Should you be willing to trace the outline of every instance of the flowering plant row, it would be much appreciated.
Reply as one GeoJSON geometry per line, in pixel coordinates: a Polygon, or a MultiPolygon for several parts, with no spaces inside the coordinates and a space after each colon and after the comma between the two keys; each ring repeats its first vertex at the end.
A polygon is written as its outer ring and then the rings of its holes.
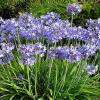
{"type": "MultiPolygon", "coordinates": [[[[42,56],[46,53],[47,53],[48,58],[54,59],[57,57],[61,58],[62,59],[67,59],[71,62],[79,61],[80,60],[88,57],[95,54],[96,51],[100,49],[100,18],[96,19],[98,20],[93,20],[91,19],[87,20],[86,25],[85,23],[85,28],[81,26],[75,27],[77,26],[72,26],[72,22],[71,24],[68,20],[63,20],[61,19],[59,14],[53,12],[49,12],[45,15],[43,15],[38,18],[35,17],[28,13],[25,13],[21,15],[17,18],[10,19],[6,20],[2,20],[4,19],[0,18],[0,40],[1,44],[0,57],[0,64],[6,64],[10,62],[10,60],[14,60],[13,59],[12,49],[16,49],[14,48],[16,47],[19,53],[20,51],[21,53],[20,59],[23,64],[32,65],[36,60],[37,59],[32,56],[39,54],[42,56]],[[48,44],[52,44],[52,43],[56,44],[58,42],[63,40],[64,39],[68,40],[73,39],[77,39],[84,42],[85,44],[82,45],[78,44],[75,46],[62,46],[56,47],[56,45],[53,46],[55,47],[51,47],[49,48],[45,46],[40,42],[39,42],[35,44],[20,44],[21,39],[25,39],[26,41],[31,40],[33,41],[46,40],[48,44]],[[19,45],[14,45],[17,43],[19,45]]],[[[67,9],[68,12],[72,12],[72,16],[74,16],[76,13],[81,11],[81,7],[75,3],[68,6],[67,9]]]]}
{"type": "MultiPolygon", "coordinates": [[[[27,65],[35,64],[33,63],[37,60],[32,56],[39,54],[43,56],[45,52],[46,53],[47,52],[48,57],[52,59],[55,59],[55,57],[59,57],[62,59],[67,59],[71,62],[73,62],[81,60],[82,58],[86,58],[90,56],[95,54],[96,51],[100,49],[100,18],[99,18],[96,20],[89,19],[86,23],[85,28],[84,28],[81,26],[75,27],[77,26],[72,26],[72,22],[71,24],[68,20],[63,20],[61,19],[59,14],[53,12],[49,12],[45,15],[40,16],[40,18],[35,18],[35,17],[31,15],[33,14],[25,13],[19,16],[19,18],[15,18],[6,20],[2,20],[4,19],[0,18],[0,36],[1,48],[0,52],[1,52],[0,60],[0,64],[4,64],[9,62],[9,61],[13,59],[12,49],[15,49],[15,43],[19,43],[18,44],[17,48],[18,52],[21,52],[21,56],[20,59],[23,64],[29,64],[27,65]],[[26,44],[28,45],[22,44],[20,44],[21,37],[22,39],[23,37],[26,41],[31,40],[38,40],[38,41],[42,39],[47,41],[48,44],[55,43],[55,44],[58,42],[63,40],[64,39],[70,40],[71,39],[77,39],[82,41],[86,43],[82,45],[77,44],[77,46],[62,46],[56,47],[56,46],[49,48],[48,48],[41,43],[31,44],[26,44]]],[[[67,11],[71,11],[72,12],[72,16],[74,16],[77,11],[81,12],[81,8],[77,7],[77,6],[79,6],[74,4],[75,7],[72,6],[74,5],[69,5],[67,9],[67,11]],[[76,10],[74,9],[76,7],[76,10]],[[73,9],[75,10],[74,12],[73,9]]]]}

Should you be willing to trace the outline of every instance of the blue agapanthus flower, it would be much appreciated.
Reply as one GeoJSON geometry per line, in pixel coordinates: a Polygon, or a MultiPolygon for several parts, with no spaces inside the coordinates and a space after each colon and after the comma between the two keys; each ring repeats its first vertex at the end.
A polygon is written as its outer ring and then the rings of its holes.
{"type": "Polygon", "coordinates": [[[92,44],[87,44],[80,46],[81,45],[76,46],[72,46],[68,47],[70,46],[65,46],[53,47],[48,50],[48,58],[53,59],[57,58],[58,57],[62,59],[66,59],[70,62],[74,62],[79,61],[84,58],[86,58],[90,56],[95,54],[98,48],[98,47],[92,44]]]}
{"type": "MultiPolygon", "coordinates": [[[[0,59],[1,63],[10,62],[13,57],[12,51],[14,48],[14,44],[13,46],[12,41],[16,41],[17,42],[13,42],[17,44],[18,33],[21,39],[23,38],[27,40],[37,40],[42,39],[51,45],[52,43],[61,42],[61,41],[67,39],[67,40],[74,39],[78,39],[85,43],[84,44],[75,46],[67,46],[51,47],[47,52],[48,57],[52,59],[59,58],[63,59],[67,59],[68,61],[73,62],[81,60],[82,58],[86,58],[90,56],[95,54],[98,49],[100,50],[100,18],[96,19],[98,20],[89,19],[86,23],[86,27],[84,28],[80,26],[76,27],[77,26],[72,27],[68,20],[63,20],[61,19],[59,14],[52,12],[47,12],[47,14],[39,17],[40,18],[33,17],[32,14],[26,13],[25,13],[21,15],[17,18],[10,19],[6,20],[3,20],[0,16],[0,59]]],[[[34,64],[35,60],[34,56],[37,55],[44,56],[45,52],[46,52],[46,48],[42,43],[38,42],[39,43],[31,44],[20,44],[19,48],[19,52],[21,53],[20,61],[21,60],[23,64],[29,65],[34,64]]],[[[71,12],[73,16],[74,15],[77,13],[81,12],[82,8],[81,7],[78,3],[72,3],[74,4],[69,4],[66,10],[67,12],[71,12]]]]}
{"type": "Polygon", "coordinates": [[[59,58],[64,59],[68,59],[70,54],[70,48],[67,46],[62,46],[64,47],[59,46],[58,48],[57,46],[57,53],[55,54],[57,54],[59,58]]]}
{"type": "Polygon", "coordinates": [[[47,57],[51,59],[56,59],[57,56],[58,58],[57,52],[57,48],[53,47],[52,47],[48,50],[47,55],[47,57]]]}
{"type": "Polygon", "coordinates": [[[75,47],[72,47],[65,46],[61,47],[51,48],[52,49],[48,50],[48,57],[52,59],[56,59],[54,58],[58,57],[62,59],[66,59],[70,62],[73,62],[81,60],[82,56],[80,52],[77,51],[75,47]]]}
{"type": "Polygon", "coordinates": [[[14,45],[11,43],[1,43],[0,46],[1,47],[0,50],[0,64],[6,64],[10,63],[11,59],[12,61],[14,57],[12,51],[14,49],[14,45]]]}
{"type": "Polygon", "coordinates": [[[36,62],[36,58],[32,56],[28,56],[30,57],[23,55],[21,55],[20,59],[21,63],[23,63],[25,65],[32,65],[36,62]]]}
{"type": "Polygon", "coordinates": [[[12,51],[14,48],[15,47],[14,44],[10,43],[1,43],[0,45],[2,50],[8,53],[12,51]]]}
{"type": "Polygon", "coordinates": [[[44,37],[47,41],[52,43],[57,42],[63,39],[64,37],[65,39],[65,37],[68,33],[67,34],[67,30],[70,26],[70,25],[69,21],[61,20],[57,20],[57,21],[53,23],[49,26],[45,26],[43,34],[44,37]]]}
{"type": "Polygon", "coordinates": [[[2,50],[0,50],[0,64],[6,64],[10,63],[11,60],[13,60],[13,56],[12,52],[10,52],[8,53],[2,50]]]}
{"type": "Polygon", "coordinates": [[[73,16],[74,15],[77,13],[80,13],[82,10],[81,6],[77,3],[71,3],[73,4],[69,4],[66,9],[66,12],[71,12],[73,16]]]}
{"type": "Polygon", "coordinates": [[[18,25],[15,19],[9,19],[2,22],[4,23],[1,23],[0,28],[0,34],[1,32],[0,36],[2,39],[2,41],[5,40],[9,42],[11,42],[13,39],[13,41],[17,40],[17,34],[16,36],[17,28],[18,25]]]}
{"type": "Polygon", "coordinates": [[[44,44],[40,43],[34,43],[36,44],[31,44],[23,45],[25,44],[20,45],[19,50],[20,53],[21,51],[21,55],[20,59],[22,63],[26,65],[30,65],[34,64],[34,63],[36,60],[36,58],[34,58],[34,55],[37,55],[44,56],[44,54],[46,51],[46,47],[42,45],[44,44]]]}
{"type": "Polygon", "coordinates": [[[33,55],[37,55],[38,54],[42,56],[46,51],[46,47],[42,45],[44,44],[41,43],[34,43],[36,44],[31,44],[23,45],[25,44],[20,45],[19,50],[22,54],[23,55],[27,55],[25,56],[29,57],[33,55]]]}
{"type": "Polygon", "coordinates": [[[54,12],[47,12],[47,14],[40,16],[41,21],[44,25],[48,25],[49,26],[53,23],[54,23],[58,20],[60,19],[60,15],[54,12]]]}
{"type": "Polygon", "coordinates": [[[91,37],[91,43],[93,43],[98,46],[99,49],[100,47],[100,18],[99,18],[95,20],[91,19],[87,20],[86,25],[88,31],[90,31],[91,35],[90,33],[91,37]]]}
{"type": "Polygon", "coordinates": [[[21,55],[26,55],[28,57],[32,56],[33,54],[34,56],[33,45],[34,44],[26,44],[28,45],[21,44],[19,48],[19,51],[23,54],[21,55]]]}
{"type": "Polygon", "coordinates": [[[76,50],[76,47],[72,47],[74,46],[70,47],[70,52],[68,60],[71,62],[73,62],[80,61],[82,58],[82,54],[76,50]]]}
{"type": "Polygon", "coordinates": [[[84,70],[90,75],[91,75],[95,74],[98,70],[98,65],[95,66],[91,64],[90,64],[86,66],[84,70]]]}
{"type": "Polygon", "coordinates": [[[31,39],[34,40],[39,40],[37,39],[42,38],[42,33],[43,27],[44,27],[39,18],[36,18],[31,15],[33,14],[25,13],[23,14],[20,16],[19,16],[18,20],[19,30],[20,36],[21,38],[25,38],[27,40],[31,39]]]}

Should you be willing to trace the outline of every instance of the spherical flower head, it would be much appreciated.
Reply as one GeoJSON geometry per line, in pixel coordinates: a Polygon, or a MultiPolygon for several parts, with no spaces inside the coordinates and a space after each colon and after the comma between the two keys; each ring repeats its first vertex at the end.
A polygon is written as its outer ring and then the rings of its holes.
{"type": "Polygon", "coordinates": [[[2,38],[2,42],[4,40],[8,41],[12,41],[13,39],[13,41],[17,40],[17,35],[16,34],[17,30],[17,26],[16,23],[17,23],[15,19],[10,19],[3,21],[3,22],[0,27],[0,32],[3,37],[2,38]]]}
{"type": "Polygon", "coordinates": [[[28,57],[24,55],[23,54],[20,58],[20,61],[25,65],[35,65],[33,64],[37,61],[36,60],[33,56],[28,57]]]}
{"type": "Polygon", "coordinates": [[[95,54],[98,48],[95,44],[85,44],[87,45],[83,45],[85,46],[87,50],[86,55],[88,57],[95,54]]]}
{"type": "Polygon", "coordinates": [[[48,50],[47,54],[48,58],[53,59],[55,59],[57,56],[57,48],[52,47],[48,50]]]}
{"type": "Polygon", "coordinates": [[[91,19],[88,19],[86,23],[86,26],[89,31],[93,31],[96,25],[95,20],[91,19]]]}
{"type": "Polygon", "coordinates": [[[11,43],[1,43],[0,46],[1,44],[1,48],[2,50],[7,52],[7,53],[11,52],[14,48],[14,45],[11,43]]]}
{"type": "Polygon", "coordinates": [[[66,46],[60,47],[60,46],[55,48],[53,47],[49,49],[51,50],[48,50],[48,57],[52,59],[56,59],[54,58],[58,57],[62,59],[66,59],[70,62],[75,62],[81,60],[82,56],[80,52],[77,51],[75,47],[70,47],[66,46]]]}
{"type": "Polygon", "coordinates": [[[91,19],[87,20],[86,25],[87,29],[91,31],[95,31],[94,32],[98,30],[100,30],[100,18],[99,18],[95,20],[93,19],[91,19]]]}
{"type": "Polygon", "coordinates": [[[35,55],[40,54],[38,55],[43,56],[46,51],[46,48],[42,43],[38,42],[34,44],[33,51],[35,55]]]}
{"type": "Polygon", "coordinates": [[[67,33],[66,38],[72,39],[76,39],[80,36],[78,36],[78,31],[77,27],[69,27],[67,30],[68,35],[67,33]]]}
{"type": "Polygon", "coordinates": [[[89,42],[90,38],[91,40],[91,36],[90,33],[91,35],[90,31],[86,30],[88,29],[82,28],[80,25],[77,29],[78,38],[83,41],[85,42],[89,42]]]}
{"type": "Polygon", "coordinates": [[[64,59],[68,59],[69,57],[70,52],[70,48],[68,46],[65,46],[61,47],[57,47],[57,54],[59,58],[64,59]]]}
{"type": "Polygon", "coordinates": [[[71,12],[73,16],[74,15],[77,13],[80,13],[82,10],[81,6],[77,3],[72,3],[74,4],[69,4],[66,10],[66,12],[71,12]]]}
{"type": "Polygon", "coordinates": [[[19,16],[18,21],[19,26],[24,27],[25,27],[25,23],[27,28],[27,24],[32,23],[33,19],[34,21],[34,16],[33,18],[32,14],[26,12],[24,13],[23,14],[19,16]]]}
{"type": "Polygon", "coordinates": [[[27,40],[31,39],[32,40],[37,40],[41,38],[42,38],[42,33],[41,35],[44,26],[42,24],[39,18],[36,18],[31,15],[33,14],[24,13],[23,15],[19,16],[18,20],[19,28],[20,37],[23,38],[25,38],[27,40]]]}
{"type": "Polygon", "coordinates": [[[59,20],[60,16],[60,15],[54,12],[47,12],[47,14],[45,15],[43,15],[39,18],[41,18],[41,22],[46,25],[50,25],[58,20],[59,20]]]}
{"type": "Polygon", "coordinates": [[[21,44],[19,47],[19,51],[20,51],[22,55],[26,55],[28,57],[32,56],[33,54],[34,56],[33,48],[33,44],[26,44],[28,45],[21,44]]]}
{"type": "Polygon", "coordinates": [[[84,46],[77,46],[76,49],[79,53],[80,52],[83,58],[86,57],[87,50],[86,46],[82,45],[84,46]]]}
{"type": "Polygon", "coordinates": [[[44,44],[38,42],[38,43],[33,44],[29,44],[25,45],[24,44],[20,45],[19,50],[22,54],[23,55],[27,55],[25,56],[29,57],[33,55],[38,55],[38,53],[41,57],[46,51],[46,47],[42,45],[44,44]]]}
{"type": "Polygon", "coordinates": [[[90,64],[86,66],[84,70],[90,75],[91,75],[95,74],[98,70],[98,65],[95,66],[91,64],[90,64]]]}
{"type": "Polygon", "coordinates": [[[49,26],[46,26],[43,33],[44,36],[48,42],[53,43],[57,42],[64,38],[65,38],[67,29],[68,28],[70,27],[70,23],[68,21],[62,20],[57,20],[57,21],[53,23],[49,26]]]}
{"type": "Polygon", "coordinates": [[[82,58],[82,54],[81,53],[77,51],[76,47],[71,46],[70,48],[70,52],[68,60],[70,61],[68,62],[76,62],[81,60],[82,58]]]}
{"type": "Polygon", "coordinates": [[[13,61],[13,56],[12,52],[10,52],[8,53],[2,50],[0,50],[0,64],[8,64],[12,59],[13,61]],[[1,55],[1,53],[2,53],[2,54],[1,55]]]}

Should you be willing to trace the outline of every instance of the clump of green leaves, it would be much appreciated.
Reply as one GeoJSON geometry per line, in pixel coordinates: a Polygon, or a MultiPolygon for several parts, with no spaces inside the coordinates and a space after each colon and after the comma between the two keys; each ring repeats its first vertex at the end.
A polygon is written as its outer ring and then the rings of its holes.
{"type": "Polygon", "coordinates": [[[6,65],[0,65],[0,96],[1,94],[0,99],[5,100],[28,100],[73,100],[77,99],[84,100],[95,100],[96,97],[100,95],[100,90],[99,81],[100,75],[98,74],[94,76],[90,76],[86,73],[83,70],[86,65],[86,61],[82,61],[75,63],[69,63],[68,61],[64,60],[57,59],[53,61],[52,61],[49,59],[43,60],[45,59],[38,58],[38,61],[32,66],[25,66],[20,63],[16,57],[15,61],[12,61],[10,64],[6,65]]]}

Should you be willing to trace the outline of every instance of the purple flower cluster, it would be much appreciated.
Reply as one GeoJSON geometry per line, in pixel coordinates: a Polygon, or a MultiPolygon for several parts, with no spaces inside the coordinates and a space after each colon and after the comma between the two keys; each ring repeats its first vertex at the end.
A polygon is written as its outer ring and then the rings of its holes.
{"type": "Polygon", "coordinates": [[[20,37],[25,38],[27,40],[32,39],[33,40],[37,40],[42,37],[42,33],[43,29],[42,31],[43,27],[44,27],[39,18],[36,18],[31,15],[33,14],[26,13],[22,14],[20,17],[19,15],[18,21],[18,25],[19,29],[20,37]]]}
{"type": "Polygon", "coordinates": [[[30,65],[34,64],[35,60],[36,61],[35,57],[32,56],[37,55],[43,56],[46,51],[46,47],[42,45],[44,44],[40,43],[34,43],[36,44],[31,44],[23,45],[25,44],[20,45],[19,50],[21,52],[21,56],[20,59],[23,64],[30,65]]]}
{"type": "Polygon", "coordinates": [[[90,75],[91,75],[95,74],[98,70],[98,65],[95,66],[90,64],[91,65],[87,65],[84,70],[90,75]]]}
{"type": "Polygon", "coordinates": [[[70,46],[57,47],[53,48],[55,47],[50,48],[50,50],[48,50],[48,58],[52,59],[56,59],[54,58],[58,57],[62,59],[66,59],[71,62],[75,62],[80,60],[84,58],[86,58],[92,55],[94,55],[96,50],[97,50],[95,46],[88,44],[87,45],[79,46],[73,47],[75,46],[68,47],[70,46]]]}
{"type": "Polygon", "coordinates": [[[80,26],[78,27],[71,27],[71,25],[68,20],[61,20],[59,15],[57,13],[51,12],[51,13],[49,12],[45,15],[39,17],[41,18],[36,18],[31,15],[33,14],[25,13],[21,15],[20,15],[18,19],[14,19],[4,20],[1,18],[0,19],[0,42],[5,41],[11,42],[11,40],[17,40],[17,34],[21,35],[20,36],[20,38],[25,38],[27,40],[32,39],[30,40],[34,40],[45,39],[47,41],[52,43],[57,42],[65,38],[68,39],[78,39],[86,42],[93,43],[99,46],[100,48],[100,18],[96,20],[93,20],[91,19],[87,21],[86,26],[88,28],[84,28],[80,26]]]}
{"type": "Polygon", "coordinates": [[[41,18],[36,18],[34,17],[30,14],[26,13],[20,16],[19,17],[18,21],[19,29],[20,37],[24,38],[28,40],[30,39],[35,40],[41,39],[39,38],[45,39],[50,42],[57,42],[65,37],[66,32],[65,32],[66,30],[70,25],[69,21],[63,20],[60,19],[60,15],[59,15],[56,13],[53,12],[49,13],[49,12],[45,15],[39,17],[41,18]]]}
{"type": "Polygon", "coordinates": [[[35,57],[32,56],[28,57],[24,55],[23,54],[20,58],[21,63],[25,64],[26,65],[33,65],[36,61],[35,57]]]}
{"type": "Polygon", "coordinates": [[[70,24],[68,20],[67,21],[63,20],[59,20],[61,19],[58,20],[50,25],[51,26],[45,26],[43,35],[48,42],[54,42],[52,43],[60,41],[61,40],[66,37],[67,33],[67,29],[69,28],[70,24]]]}
{"type": "Polygon", "coordinates": [[[10,43],[5,44],[7,43],[1,43],[0,46],[1,46],[0,53],[0,64],[6,64],[10,62],[12,59],[13,61],[13,57],[12,50],[14,49],[14,45],[10,43]]]}
{"type": "Polygon", "coordinates": [[[80,13],[82,10],[81,6],[77,3],[72,3],[71,5],[70,3],[66,9],[67,12],[71,12],[73,16],[74,15],[77,13],[80,13]]]}
{"type": "Polygon", "coordinates": [[[91,31],[95,30],[100,29],[100,18],[96,19],[98,20],[93,20],[91,19],[87,20],[86,25],[87,29],[91,31]]]}
{"type": "MultiPolygon", "coordinates": [[[[14,49],[14,47],[11,42],[13,41],[11,40],[17,41],[18,34],[21,39],[23,38],[27,40],[37,40],[41,39],[46,40],[48,44],[51,43],[55,43],[63,40],[64,39],[68,40],[73,39],[77,39],[85,42],[85,44],[81,46],[79,45],[75,46],[77,47],[71,46],[72,47],[67,46],[57,47],[48,48],[47,54],[49,58],[54,59],[58,57],[62,59],[66,59],[71,62],[73,62],[81,60],[81,59],[89,57],[90,55],[94,55],[98,48],[99,50],[100,48],[100,18],[99,18],[96,20],[89,19],[86,23],[86,28],[84,28],[80,26],[77,27],[75,26],[72,27],[69,21],[67,20],[63,20],[61,19],[59,14],[52,12],[48,12],[47,14],[43,15],[38,18],[32,16],[32,14],[26,13],[25,13],[21,15],[17,18],[16,19],[12,19],[4,20],[0,17],[0,41],[1,45],[0,56],[0,64],[8,63],[9,61],[13,59],[12,49],[14,49]]],[[[38,43],[34,44],[30,44],[24,45],[26,44],[20,44],[20,47],[19,45],[18,49],[21,54],[20,59],[23,64],[28,65],[33,65],[36,60],[35,55],[38,55],[43,56],[46,51],[46,47],[41,43],[38,43]]],[[[73,16],[74,15],[82,10],[80,6],[76,3],[72,3],[74,4],[70,4],[67,8],[67,12],[71,12],[73,16]]]]}
{"type": "Polygon", "coordinates": [[[98,45],[98,49],[100,49],[100,18],[99,18],[96,20],[89,19],[86,23],[87,30],[90,31],[91,35],[91,42],[95,44],[97,47],[98,45]]]}
{"type": "Polygon", "coordinates": [[[44,25],[48,25],[49,26],[53,23],[54,23],[58,20],[60,19],[60,15],[56,13],[52,12],[47,12],[47,14],[45,15],[43,15],[40,17],[41,21],[44,25]]]}
{"type": "Polygon", "coordinates": [[[1,22],[0,27],[0,34],[1,32],[0,37],[0,42],[7,41],[7,42],[11,42],[12,40],[16,40],[17,36],[16,37],[17,28],[17,24],[15,19],[9,19],[7,20],[3,21],[5,20],[1,20],[0,24],[1,22]]]}

